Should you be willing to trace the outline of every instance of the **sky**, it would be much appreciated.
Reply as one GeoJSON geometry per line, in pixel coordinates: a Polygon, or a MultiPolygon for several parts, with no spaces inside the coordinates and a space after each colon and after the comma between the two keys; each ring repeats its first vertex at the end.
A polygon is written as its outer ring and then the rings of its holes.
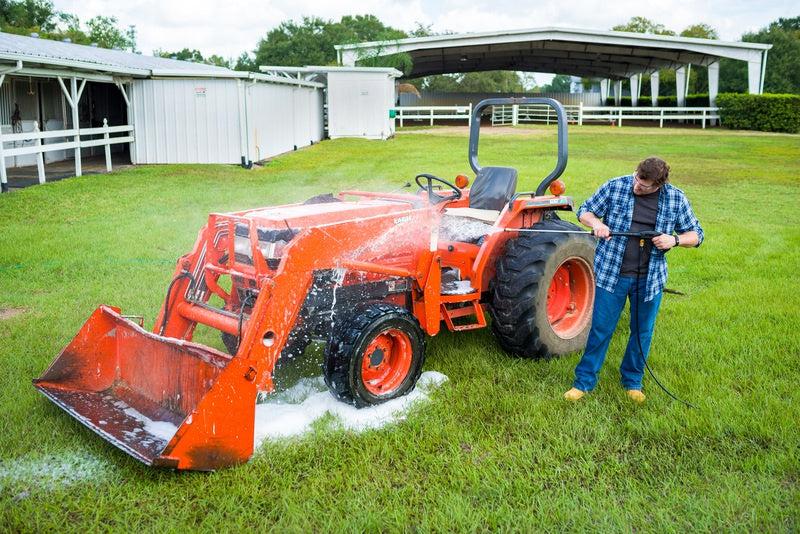
{"type": "Polygon", "coordinates": [[[149,55],[156,49],[172,51],[186,47],[200,50],[203,55],[219,54],[224,57],[238,57],[242,51],[252,51],[261,37],[284,20],[312,16],[338,20],[342,15],[374,14],[387,25],[408,31],[420,23],[431,26],[435,32],[449,31],[457,33],[556,26],[586,29],[606,30],[617,24],[625,23],[633,16],[644,16],[677,32],[692,24],[704,22],[715,28],[723,40],[738,40],[743,33],[756,30],[781,17],[800,16],[800,5],[797,1],[775,0],[764,1],[744,0],[661,0],[657,3],[638,0],[543,0],[535,2],[514,0],[351,0],[228,0],[222,3],[203,0],[54,0],[55,9],[75,14],[83,21],[97,15],[116,16],[121,26],[135,25],[138,33],[137,42],[139,50],[149,55]]]}

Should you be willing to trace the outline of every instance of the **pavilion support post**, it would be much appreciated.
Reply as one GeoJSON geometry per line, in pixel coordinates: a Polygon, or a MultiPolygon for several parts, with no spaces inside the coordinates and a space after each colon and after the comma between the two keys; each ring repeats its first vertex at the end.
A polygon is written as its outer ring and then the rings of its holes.
{"type": "MultiPolygon", "coordinates": [[[[719,73],[720,63],[717,61],[707,65],[708,79],[709,103],[709,107],[716,107],[716,99],[719,87],[719,73]]],[[[716,125],[716,120],[711,118],[710,123],[711,126],[716,125]]]]}
{"type": "Polygon", "coordinates": [[[687,72],[687,68],[683,66],[675,70],[676,80],[676,85],[677,107],[685,107],[686,97],[687,72]]]}
{"type": "Polygon", "coordinates": [[[658,106],[659,88],[659,71],[655,70],[650,76],[651,98],[651,104],[654,108],[658,106]]]}
{"type": "Polygon", "coordinates": [[[761,94],[761,72],[762,68],[761,61],[757,60],[750,60],[748,63],[748,93],[753,94],[761,94]]]}
{"type": "Polygon", "coordinates": [[[617,80],[614,85],[614,92],[615,106],[621,106],[622,90],[622,80],[617,80]]]}
{"type": "Polygon", "coordinates": [[[609,95],[609,79],[602,79],[600,82],[601,105],[605,106],[609,95]]]}
{"type": "Polygon", "coordinates": [[[640,83],[640,76],[641,75],[637,74],[630,77],[631,107],[637,107],[638,103],[640,83]]]}

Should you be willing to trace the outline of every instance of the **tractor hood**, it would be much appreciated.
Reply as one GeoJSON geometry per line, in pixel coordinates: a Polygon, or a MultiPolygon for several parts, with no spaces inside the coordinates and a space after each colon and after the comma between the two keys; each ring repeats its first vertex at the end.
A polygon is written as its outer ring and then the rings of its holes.
{"type": "Polygon", "coordinates": [[[374,199],[351,202],[338,201],[310,204],[289,205],[248,211],[236,214],[237,216],[254,220],[258,226],[268,228],[284,228],[288,225],[291,229],[302,229],[310,227],[321,226],[381,215],[388,213],[406,211],[412,207],[411,202],[415,197],[409,196],[409,201],[374,199]]]}

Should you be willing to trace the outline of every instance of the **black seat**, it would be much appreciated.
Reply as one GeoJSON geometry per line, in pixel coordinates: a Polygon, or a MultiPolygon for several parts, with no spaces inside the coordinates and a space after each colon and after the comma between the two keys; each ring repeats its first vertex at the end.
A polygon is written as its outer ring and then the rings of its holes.
{"type": "Polygon", "coordinates": [[[478,173],[470,190],[469,207],[477,209],[496,210],[502,210],[515,193],[518,173],[516,169],[507,167],[482,167],[478,173]]]}

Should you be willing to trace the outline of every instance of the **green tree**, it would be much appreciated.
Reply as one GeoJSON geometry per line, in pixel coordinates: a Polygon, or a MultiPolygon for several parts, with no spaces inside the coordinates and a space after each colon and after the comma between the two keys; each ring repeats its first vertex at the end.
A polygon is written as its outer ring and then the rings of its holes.
{"type": "Polygon", "coordinates": [[[4,31],[17,30],[13,33],[44,32],[55,31],[58,20],[58,13],[54,8],[53,3],[48,0],[0,0],[0,24],[4,31]]]}
{"type": "Polygon", "coordinates": [[[116,48],[132,52],[136,52],[136,31],[135,26],[130,26],[124,30],[117,27],[118,21],[116,17],[97,16],[87,20],[88,34],[89,39],[104,48],[116,48]]]}
{"type": "MultiPolygon", "coordinates": [[[[764,91],[768,93],[789,93],[800,94],[800,16],[792,18],[781,18],[755,33],[747,33],[742,36],[742,41],[768,44],[772,44],[773,48],[769,50],[765,76],[764,91]]],[[[747,81],[747,64],[741,61],[722,60],[720,67],[720,92],[746,92],[748,88],[747,81]]]]}
{"type": "Polygon", "coordinates": [[[184,61],[189,61],[201,63],[206,61],[205,59],[199,50],[195,49],[183,48],[182,50],[173,52],[157,49],[153,51],[153,55],[158,57],[174,59],[184,61]]]}
{"type": "Polygon", "coordinates": [[[642,33],[662,35],[669,35],[674,36],[675,32],[666,28],[663,24],[657,23],[641,16],[633,16],[627,23],[618,25],[612,27],[612,31],[620,31],[638,33],[642,33]]]}
{"type": "Polygon", "coordinates": [[[546,92],[569,93],[571,88],[572,77],[567,75],[556,75],[550,84],[546,84],[540,88],[541,92],[546,92]]]}
{"type": "Polygon", "coordinates": [[[133,25],[124,30],[117,27],[116,17],[97,16],[87,21],[85,29],[76,15],[55,10],[51,1],[47,0],[0,0],[0,29],[5,32],[26,35],[33,32],[38,33],[41,38],[59,40],[69,38],[73,43],[84,44],[96,43],[102,48],[118,48],[132,51],[136,51],[136,31],[133,25]]]}
{"type": "Polygon", "coordinates": [[[717,31],[709,25],[705,23],[700,23],[689,26],[680,33],[681,37],[699,38],[708,39],[719,39],[717,31]]]}
{"type": "Polygon", "coordinates": [[[174,52],[166,51],[161,49],[157,49],[152,52],[154,56],[198,63],[201,63],[223,67],[230,68],[233,62],[232,60],[228,60],[218,55],[212,55],[206,58],[202,54],[199,50],[195,49],[183,48],[182,50],[174,52]]]}
{"type": "MultiPolygon", "coordinates": [[[[389,41],[407,37],[406,32],[384,25],[377,17],[371,15],[343,16],[338,22],[314,17],[304,17],[299,23],[291,20],[282,22],[279,26],[269,31],[266,37],[260,40],[254,53],[255,57],[253,62],[240,61],[236,63],[242,66],[276,65],[287,66],[323,65],[334,65],[338,59],[334,45],[371,41],[389,41]]],[[[407,72],[411,65],[410,57],[405,53],[391,56],[366,57],[359,59],[359,64],[366,66],[386,66],[398,68],[407,72]]]]}
{"type": "Polygon", "coordinates": [[[255,58],[247,52],[242,52],[236,60],[233,68],[238,71],[258,71],[258,65],[255,61],[255,58]]]}

